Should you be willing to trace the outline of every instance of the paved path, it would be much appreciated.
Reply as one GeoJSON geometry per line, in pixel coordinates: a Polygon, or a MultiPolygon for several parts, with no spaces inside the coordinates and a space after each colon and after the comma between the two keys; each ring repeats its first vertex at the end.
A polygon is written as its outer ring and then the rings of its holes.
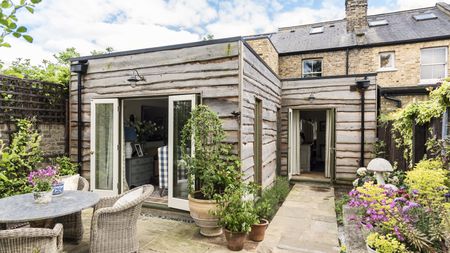
{"type": "Polygon", "coordinates": [[[295,185],[272,221],[267,231],[265,240],[257,247],[257,251],[262,253],[269,252],[280,253],[291,252],[314,253],[330,253],[339,252],[338,231],[335,213],[334,191],[333,188],[312,184],[300,183],[295,185]]]}

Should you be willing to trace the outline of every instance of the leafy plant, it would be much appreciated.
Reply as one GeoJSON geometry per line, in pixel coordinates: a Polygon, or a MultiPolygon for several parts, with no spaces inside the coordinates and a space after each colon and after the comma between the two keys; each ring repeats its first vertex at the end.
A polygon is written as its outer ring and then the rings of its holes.
{"type": "Polygon", "coordinates": [[[28,29],[23,26],[17,25],[18,19],[16,14],[22,9],[26,9],[29,13],[34,13],[35,4],[41,3],[41,0],[21,0],[18,4],[17,1],[7,0],[2,0],[0,3],[0,47],[8,47],[12,46],[9,43],[5,42],[5,38],[10,35],[11,35],[17,38],[22,38],[31,43],[34,40],[31,36],[27,34],[28,29]]]}
{"type": "Polygon", "coordinates": [[[232,147],[224,143],[225,139],[225,133],[222,127],[222,123],[216,113],[212,111],[205,105],[199,105],[191,112],[191,116],[187,121],[182,131],[181,137],[182,149],[182,157],[186,164],[188,179],[189,193],[197,198],[206,199],[212,199],[217,194],[222,194],[227,186],[241,182],[240,161],[238,157],[232,153],[232,147]],[[191,141],[193,142],[194,150],[194,155],[191,156],[190,150],[191,141]]]}
{"type": "Polygon", "coordinates": [[[31,188],[27,182],[27,175],[42,162],[42,152],[40,147],[41,137],[36,130],[32,120],[25,119],[17,120],[17,132],[13,134],[11,143],[7,146],[3,144],[0,148],[0,198],[25,193],[31,192],[31,188]]]}
{"type": "Polygon", "coordinates": [[[159,128],[156,123],[155,123],[151,121],[138,121],[132,124],[135,127],[137,136],[137,140],[140,144],[145,142],[157,132],[159,131],[159,128]]]}
{"type": "Polygon", "coordinates": [[[254,208],[253,201],[244,199],[252,193],[252,187],[244,183],[242,183],[235,186],[230,186],[226,188],[224,194],[220,195],[214,195],[218,205],[217,209],[213,211],[213,214],[219,217],[219,225],[227,229],[232,232],[249,232],[252,225],[258,223],[258,217],[255,212],[254,208]]]}
{"type": "MultiPolygon", "coordinates": [[[[259,218],[263,218],[269,220],[271,220],[277,211],[280,205],[286,198],[290,190],[289,181],[284,177],[277,177],[273,186],[267,188],[263,190],[260,197],[256,196],[254,197],[255,201],[255,207],[256,213],[259,218]]],[[[257,192],[256,190],[253,192],[257,192]]]]}
{"type": "Polygon", "coordinates": [[[35,171],[31,171],[29,175],[28,176],[28,181],[32,186],[34,191],[41,192],[45,191],[49,191],[52,189],[52,185],[57,182],[58,178],[58,172],[56,168],[52,166],[48,166],[44,169],[42,169],[35,171]]]}
{"type": "Polygon", "coordinates": [[[350,200],[350,197],[347,195],[345,195],[335,201],[335,210],[338,224],[343,224],[343,206],[347,204],[350,200]]]}
{"type": "Polygon", "coordinates": [[[375,250],[379,253],[406,253],[408,252],[404,244],[403,244],[399,241],[390,235],[381,235],[377,233],[370,233],[368,237],[367,238],[367,242],[368,246],[375,250]]]}
{"type": "Polygon", "coordinates": [[[62,176],[69,175],[73,175],[77,174],[78,170],[78,164],[73,162],[72,162],[70,158],[66,156],[61,156],[51,160],[52,164],[56,166],[58,170],[59,175],[62,176]]]}

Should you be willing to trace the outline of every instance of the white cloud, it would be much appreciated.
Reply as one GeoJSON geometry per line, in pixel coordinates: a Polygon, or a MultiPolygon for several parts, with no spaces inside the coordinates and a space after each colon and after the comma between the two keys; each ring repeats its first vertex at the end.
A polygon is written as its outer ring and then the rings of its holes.
{"type": "MultiPolygon", "coordinates": [[[[200,40],[207,33],[211,33],[217,38],[246,35],[276,31],[277,27],[290,26],[343,18],[345,14],[343,0],[321,0],[319,8],[315,7],[317,0],[300,1],[296,0],[185,0],[98,0],[94,1],[90,0],[46,0],[38,5],[34,15],[24,14],[19,16],[19,21],[29,27],[29,31],[35,40],[33,45],[11,37],[7,40],[13,44],[13,48],[0,48],[0,60],[8,63],[18,57],[29,58],[35,63],[40,63],[42,59],[51,59],[53,54],[69,47],[74,47],[84,55],[95,49],[103,49],[109,46],[113,47],[116,51],[152,47],[200,40]]],[[[433,0],[384,0],[386,6],[380,6],[378,0],[369,0],[369,14],[415,8],[434,5],[437,1],[433,0]]]]}

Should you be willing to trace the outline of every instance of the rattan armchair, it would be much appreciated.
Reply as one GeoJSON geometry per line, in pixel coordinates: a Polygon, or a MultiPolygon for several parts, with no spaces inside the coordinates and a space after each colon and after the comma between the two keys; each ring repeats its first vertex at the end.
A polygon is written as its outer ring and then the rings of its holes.
{"type": "MultiPolygon", "coordinates": [[[[83,230],[84,232],[82,221],[82,217],[81,212],[75,213],[56,218],[54,222],[63,224],[64,228],[64,239],[72,241],[76,243],[80,242],[83,236],[83,230]]],[[[88,181],[84,178],[80,176],[78,183],[78,191],[89,191],[89,185],[88,181]]]]}
{"type": "Polygon", "coordinates": [[[126,204],[119,207],[112,207],[118,199],[131,191],[116,196],[103,198],[94,208],[91,226],[91,238],[90,253],[100,253],[104,252],[111,253],[136,252],[138,251],[139,247],[137,236],[137,221],[141,211],[142,204],[152,193],[155,188],[151,185],[143,185],[130,191],[141,189],[142,189],[142,194],[136,199],[126,204]]]}
{"type": "Polygon", "coordinates": [[[6,230],[0,230],[0,253],[33,253],[37,252],[44,253],[49,253],[62,252],[63,248],[63,228],[62,224],[56,224],[53,229],[45,228],[22,228],[6,230]]]}

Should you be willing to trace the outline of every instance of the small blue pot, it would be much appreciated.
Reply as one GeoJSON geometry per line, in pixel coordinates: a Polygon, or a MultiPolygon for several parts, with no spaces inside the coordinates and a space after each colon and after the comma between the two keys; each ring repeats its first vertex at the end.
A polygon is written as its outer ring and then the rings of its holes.
{"type": "Polygon", "coordinates": [[[52,195],[61,195],[64,191],[64,184],[63,182],[59,182],[59,183],[53,185],[52,187],[53,191],[52,190],[52,195]]]}

